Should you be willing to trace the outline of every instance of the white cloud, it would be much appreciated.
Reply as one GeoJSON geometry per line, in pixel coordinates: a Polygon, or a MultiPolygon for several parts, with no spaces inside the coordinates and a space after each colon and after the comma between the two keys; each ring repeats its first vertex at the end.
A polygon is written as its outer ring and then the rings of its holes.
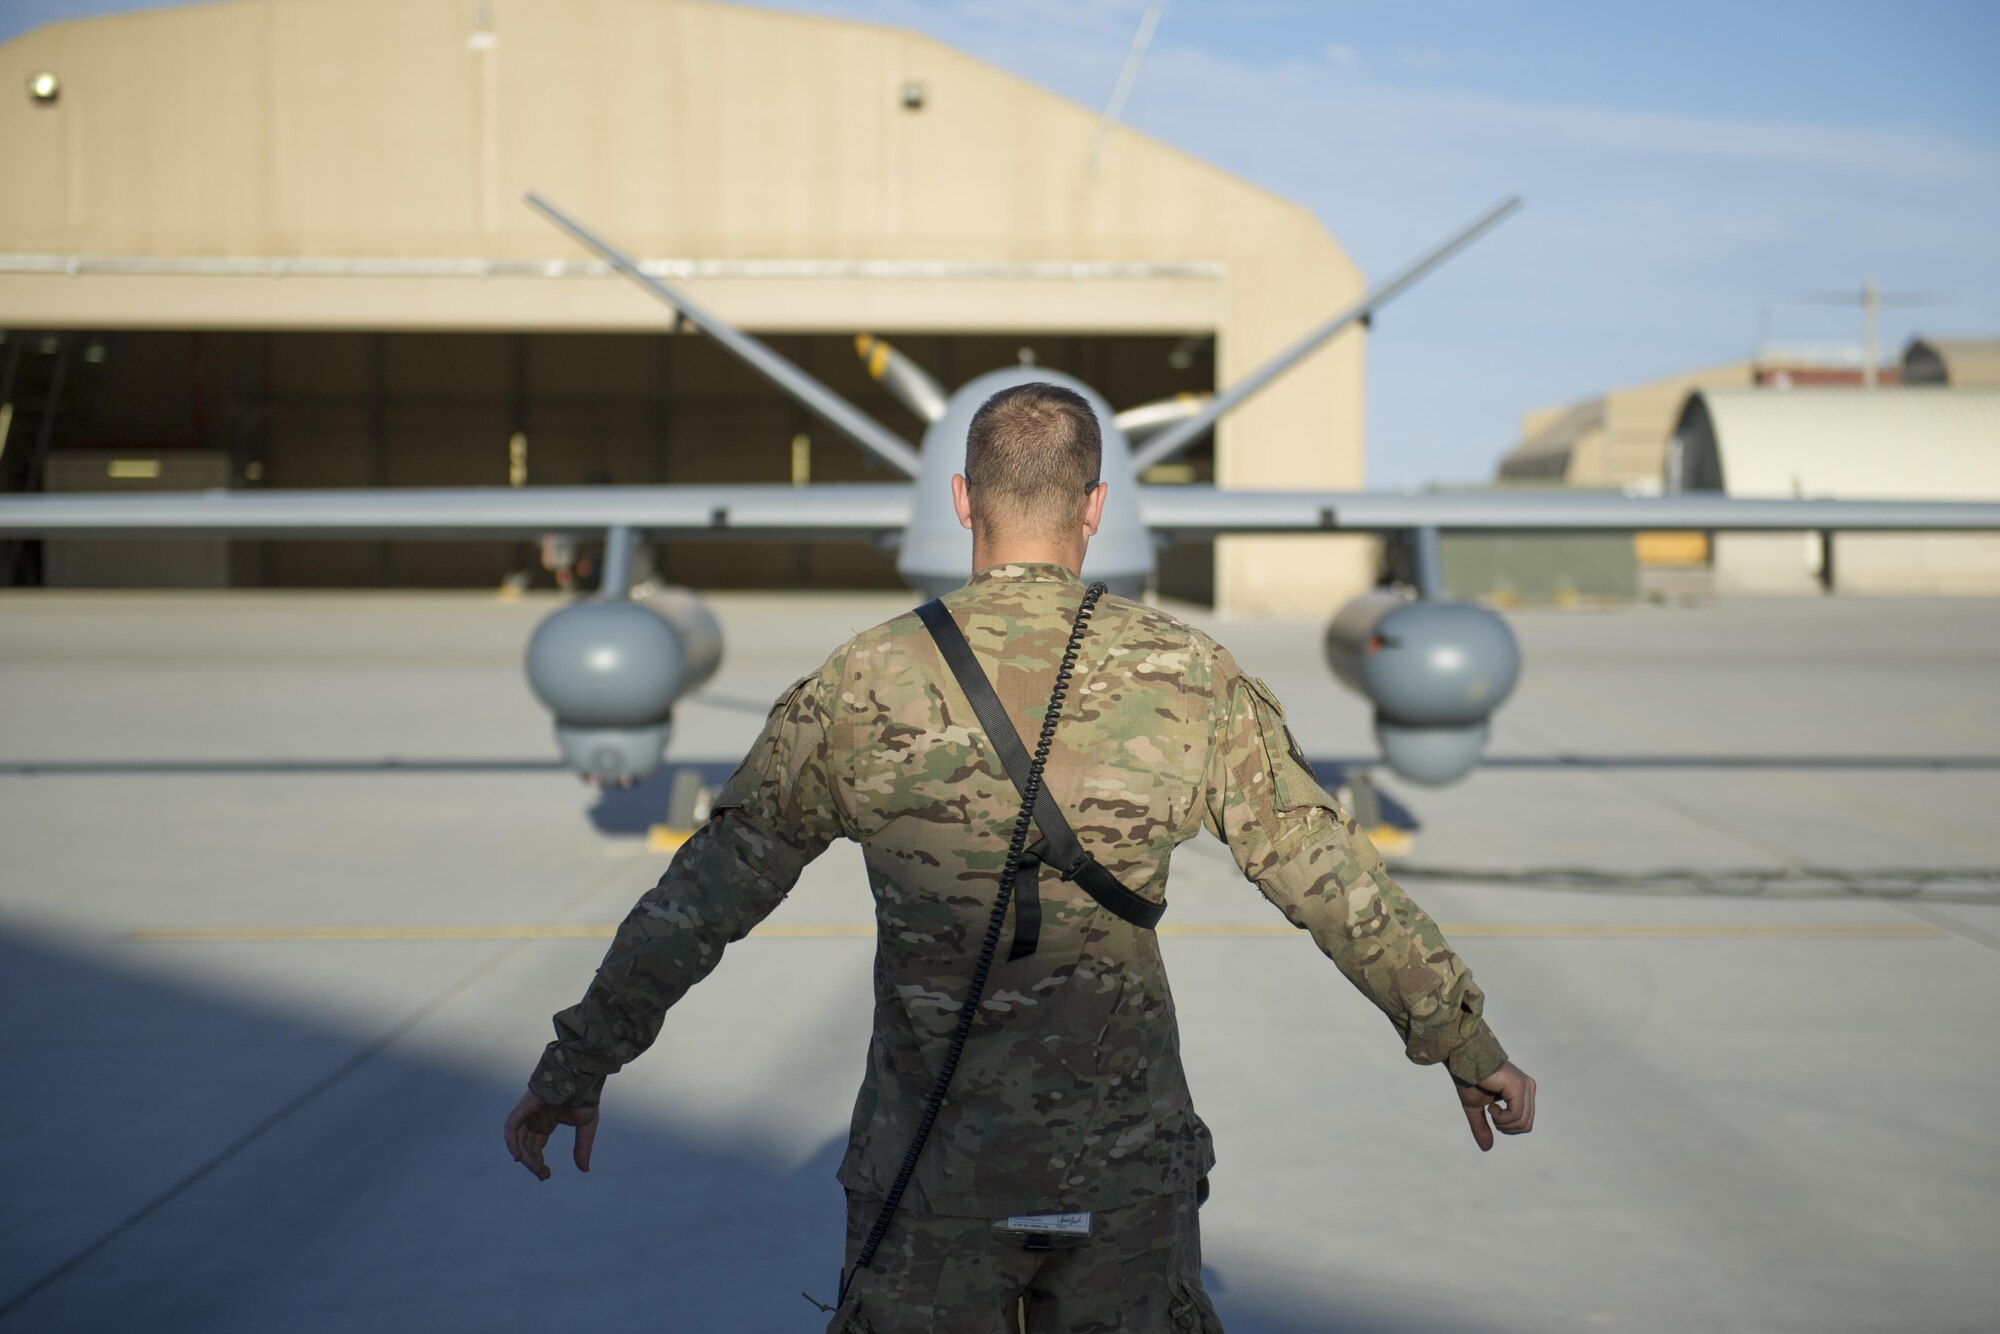
{"type": "MultiPolygon", "coordinates": [[[[1800,287],[1851,287],[1873,272],[1886,286],[1955,292],[1956,306],[1884,318],[1884,345],[1896,346],[1912,328],[1970,333],[2000,331],[2000,153],[1899,130],[1627,110],[1459,91],[1444,74],[1399,86],[1347,72],[1329,47],[1263,65],[1183,44],[1170,11],[1126,115],[1130,124],[1310,206],[1367,272],[1381,275],[1505,192],[1523,191],[1528,209],[1383,313],[1370,347],[1370,481],[1375,484],[1488,476],[1527,408],[1748,353],[1766,299],[1800,287]]],[[[1093,107],[1102,99],[1127,45],[1140,3],[1038,4],[1031,23],[1008,17],[1013,6],[969,0],[949,15],[905,0],[823,0],[811,8],[909,24],[1093,107]]],[[[1779,309],[1776,337],[1840,337],[1840,316],[1779,309]]],[[[1485,52],[1451,53],[1450,59],[1484,67],[1485,52]]]]}
{"type": "MultiPolygon", "coordinates": [[[[2000,153],[1932,137],[1895,131],[1627,111],[1330,78],[1317,62],[1259,68],[1171,46],[1157,52],[1146,76],[1175,94],[1135,104],[1134,124],[1311,206],[1369,273],[1381,274],[1502,193],[1523,191],[1529,208],[1385,313],[1373,341],[1370,368],[1370,479],[1379,484],[1487,475],[1526,408],[1741,355],[1751,349],[1761,302],[1793,287],[1856,285],[1870,271],[1892,285],[1956,291],[1959,305],[1884,321],[1885,345],[1896,346],[1912,328],[2000,329],[2000,153]]],[[[1804,317],[1781,312],[1778,335],[1804,317]]]]}
{"type": "Polygon", "coordinates": [[[1441,72],[1459,63],[1449,53],[1433,47],[1398,47],[1395,51],[1397,62],[1407,69],[1424,73],[1441,72]]]}
{"type": "Polygon", "coordinates": [[[1323,48],[1323,53],[1329,63],[1341,69],[1354,69],[1360,62],[1359,53],[1352,46],[1340,43],[1330,43],[1323,48]]]}

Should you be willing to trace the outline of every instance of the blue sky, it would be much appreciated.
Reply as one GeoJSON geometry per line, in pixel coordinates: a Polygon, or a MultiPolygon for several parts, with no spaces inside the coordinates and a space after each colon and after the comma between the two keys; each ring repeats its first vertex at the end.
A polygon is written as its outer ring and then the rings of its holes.
{"type": "MultiPolygon", "coordinates": [[[[1856,288],[1871,273],[1887,288],[1948,294],[1949,304],[1884,314],[1883,343],[1892,354],[1912,334],[2000,335],[2000,2],[1907,0],[1895,5],[1829,0],[1685,0],[1673,5],[1537,0],[1170,0],[1127,116],[1127,123],[1306,204],[1370,274],[1379,276],[1504,193],[1522,191],[1528,209],[1386,312],[1370,342],[1369,477],[1374,486],[1489,477],[1525,409],[1748,354],[1760,342],[1858,342],[1860,311],[1786,301],[1799,289],[1856,288]]],[[[1110,90],[1144,0],[782,0],[769,6],[913,27],[1086,104],[1100,105],[1110,90]]],[[[0,0],[0,38],[55,17],[138,7],[113,0],[0,0]]]]}

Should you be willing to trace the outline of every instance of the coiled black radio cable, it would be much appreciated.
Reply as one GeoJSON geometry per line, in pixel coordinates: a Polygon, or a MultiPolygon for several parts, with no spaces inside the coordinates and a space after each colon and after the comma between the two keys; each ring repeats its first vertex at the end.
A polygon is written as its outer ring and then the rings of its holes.
{"type": "Polygon", "coordinates": [[[1043,721],[995,899],[967,993],[944,1056],[896,1178],[851,1267],[844,1273],[835,1307],[844,1301],[857,1274],[869,1266],[887,1233],[939,1113],[974,1024],[1000,940],[1015,881],[1027,850],[1034,808],[1083,637],[1097,601],[1107,590],[1102,581],[1089,584],[1078,607],[1043,721]]]}

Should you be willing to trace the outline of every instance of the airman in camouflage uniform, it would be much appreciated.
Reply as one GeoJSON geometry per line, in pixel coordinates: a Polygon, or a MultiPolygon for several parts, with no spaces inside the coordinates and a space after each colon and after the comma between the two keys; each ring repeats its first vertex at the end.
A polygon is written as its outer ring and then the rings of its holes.
{"type": "MultiPolygon", "coordinates": [[[[576,1124],[583,1156],[604,1080],[651,1044],[667,1010],[785,897],[807,864],[838,837],[861,843],[878,912],[874,1034],[839,1176],[850,1196],[850,1261],[905,1153],[964,997],[1021,799],[914,612],[857,635],[785,693],[707,820],[624,922],[583,1002],[563,1012],[524,1102],[531,1119],[508,1140],[544,1176],[539,1149],[558,1120],[576,1124]]],[[[974,1030],[895,1225],[830,1328],[837,1331],[1009,1330],[1022,1301],[1030,1330],[1219,1329],[1201,1288],[1195,1207],[1215,1157],[1183,1076],[1173,1004],[1156,935],[1106,911],[1074,884],[1043,876],[1040,947],[1022,959],[995,961],[974,1030]],[[1010,1217],[1089,1211],[1088,1239],[1003,1227],[1010,1217]]],[[[1497,1094],[1501,1128],[1531,1110],[1482,1014],[1482,994],[1437,927],[1386,874],[1380,858],[1303,762],[1272,693],[1211,639],[1158,609],[1107,595],[1092,618],[1044,778],[1084,847],[1125,886],[1151,899],[1164,898],[1172,850],[1205,828],[1226,842],[1245,876],[1391,1020],[1413,1062],[1446,1065],[1480,1132],[1497,1094]]],[[[1029,737],[1046,706],[1083,587],[1072,569],[1079,562],[993,562],[944,600],[1018,728],[1029,737]]]]}

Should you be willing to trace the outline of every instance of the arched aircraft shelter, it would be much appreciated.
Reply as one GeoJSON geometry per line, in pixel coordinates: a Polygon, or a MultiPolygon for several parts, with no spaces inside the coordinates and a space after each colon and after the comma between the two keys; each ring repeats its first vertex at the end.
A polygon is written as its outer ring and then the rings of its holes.
{"type": "MultiPolygon", "coordinates": [[[[838,479],[872,476],[872,462],[576,247],[519,202],[535,188],[648,262],[725,318],[760,335],[914,441],[920,426],[867,379],[851,347],[857,332],[885,334],[950,387],[1022,354],[1085,378],[1119,407],[1230,382],[1361,293],[1360,275],[1307,211],[1136,133],[1117,131],[1093,172],[1085,162],[1098,115],[913,33],[724,4],[628,0],[234,0],[46,26],[0,47],[0,113],[0,148],[14,185],[0,197],[0,319],[23,386],[40,386],[56,420],[17,422],[13,463],[46,435],[45,480],[139,453],[165,461],[155,477],[100,478],[98,485],[167,485],[195,458],[227,486],[500,485],[524,472],[530,483],[838,479]]],[[[1227,421],[1192,472],[1232,487],[1353,487],[1362,484],[1362,335],[1345,333],[1227,421]]],[[[519,563],[519,551],[476,545],[235,544],[229,578],[269,584],[486,584],[519,563]]],[[[1368,546],[1352,538],[1222,539],[1212,562],[1215,599],[1230,610],[1321,614],[1368,581],[1368,546]]],[[[697,585],[868,585],[890,581],[888,557],[863,547],[673,543],[662,549],[669,575],[697,585]]]]}

